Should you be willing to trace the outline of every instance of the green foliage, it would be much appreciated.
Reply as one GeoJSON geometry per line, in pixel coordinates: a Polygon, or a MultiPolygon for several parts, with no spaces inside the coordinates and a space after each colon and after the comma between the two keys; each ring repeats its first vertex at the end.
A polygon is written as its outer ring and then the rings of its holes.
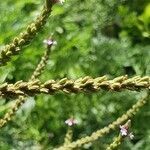
{"type": "MultiPolygon", "coordinates": [[[[42,41],[53,34],[58,43],[56,47],[51,53],[47,68],[41,78],[44,82],[49,79],[59,79],[64,77],[75,78],[82,77],[86,75],[90,75],[94,77],[101,76],[106,74],[111,77],[127,74],[130,76],[137,75],[150,75],[150,11],[150,4],[148,0],[143,0],[142,5],[140,0],[129,1],[103,0],[73,0],[65,2],[63,6],[58,5],[54,7],[52,15],[43,31],[34,39],[33,44],[25,48],[19,55],[14,57],[12,63],[8,63],[8,65],[0,68],[0,82],[3,84],[4,80],[13,83],[19,80],[28,80],[45,49],[42,41]]],[[[1,129],[0,134],[0,149],[4,150],[13,149],[17,150],[24,149],[51,149],[55,146],[63,143],[63,139],[67,130],[64,121],[72,115],[79,120],[79,125],[74,128],[74,139],[89,134],[98,129],[106,125],[121,115],[136,102],[143,93],[131,92],[125,91],[120,93],[105,92],[101,92],[93,94],[89,93],[76,95],[74,94],[70,95],[58,93],[53,96],[38,95],[34,98],[29,98],[22,108],[18,111],[16,116],[12,122],[7,126],[1,129]]],[[[6,0],[1,2],[0,7],[0,40],[1,46],[7,43],[31,22],[37,15],[41,7],[42,1],[30,0],[26,0],[22,1],[18,0],[6,0]]],[[[135,133],[135,138],[132,142],[127,140],[122,146],[122,149],[148,150],[150,148],[149,143],[150,138],[149,135],[150,131],[149,126],[150,123],[149,118],[150,111],[147,105],[133,120],[133,130],[135,133]]],[[[105,147],[110,140],[113,134],[103,140],[97,141],[88,148],[96,150],[105,147]]],[[[13,103],[8,100],[0,99],[0,116],[2,117],[13,103]]]]}

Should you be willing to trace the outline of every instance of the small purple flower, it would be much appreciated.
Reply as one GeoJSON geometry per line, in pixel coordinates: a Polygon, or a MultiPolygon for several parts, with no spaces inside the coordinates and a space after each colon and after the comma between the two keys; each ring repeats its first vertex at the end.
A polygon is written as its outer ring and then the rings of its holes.
{"type": "Polygon", "coordinates": [[[129,121],[125,124],[124,125],[120,125],[120,132],[121,136],[126,137],[128,137],[132,140],[134,137],[133,133],[128,131],[130,130],[129,129],[131,125],[131,120],[127,120],[129,121]]]}
{"type": "Polygon", "coordinates": [[[122,136],[127,136],[128,132],[128,131],[125,127],[120,125],[120,132],[122,136]]]}
{"type": "Polygon", "coordinates": [[[48,46],[56,45],[57,43],[57,42],[51,39],[46,39],[42,42],[48,46]]]}
{"type": "Polygon", "coordinates": [[[64,122],[69,126],[72,126],[78,124],[77,120],[72,118],[68,119],[64,122]]]}

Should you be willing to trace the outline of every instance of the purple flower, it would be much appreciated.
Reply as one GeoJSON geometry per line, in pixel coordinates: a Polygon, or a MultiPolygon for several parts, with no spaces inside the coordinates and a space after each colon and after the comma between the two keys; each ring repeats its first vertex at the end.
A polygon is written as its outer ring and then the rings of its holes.
{"type": "Polygon", "coordinates": [[[72,118],[68,119],[64,122],[69,126],[72,126],[78,124],[77,120],[72,118]]]}
{"type": "Polygon", "coordinates": [[[120,124],[120,132],[122,136],[127,136],[128,134],[128,130],[125,126],[121,126],[120,124]]]}
{"type": "Polygon", "coordinates": [[[121,136],[126,137],[128,137],[132,140],[134,137],[133,133],[129,131],[130,126],[131,124],[131,120],[127,120],[129,121],[125,124],[124,125],[120,125],[120,132],[121,136]]]}
{"type": "Polygon", "coordinates": [[[46,39],[42,42],[48,46],[56,45],[57,43],[57,42],[51,39],[46,39]]]}

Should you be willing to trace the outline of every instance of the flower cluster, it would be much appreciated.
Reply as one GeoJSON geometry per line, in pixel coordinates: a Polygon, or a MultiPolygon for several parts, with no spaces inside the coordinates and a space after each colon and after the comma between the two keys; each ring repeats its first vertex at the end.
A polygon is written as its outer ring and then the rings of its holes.
{"type": "Polygon", "coordinates": [[[127,120],[129,121],[125,124],[124,125],[120,125],[120,132],[121,136],[126,137],[128,137],[132,140],[134,137],[133,133],[129,131],[130,126],[131,122],[131,120],[127,120]]]}

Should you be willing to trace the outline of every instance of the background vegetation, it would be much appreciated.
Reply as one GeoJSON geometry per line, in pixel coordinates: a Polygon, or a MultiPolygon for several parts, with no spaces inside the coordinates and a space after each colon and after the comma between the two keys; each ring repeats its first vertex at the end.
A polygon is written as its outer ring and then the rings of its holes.
{"type": "MultiPolygon", "coordinates": [[[[45,72],[41,77],[42,82],[51,79],[59,79],[64,77],[73,78],[83,77],[87,75],[95,77],[107,74],[111,78],[126,74],[130,76],[139,75],[150,75],[150,0],[71,0],[66,2],[63,6],[58,5],[54,7],[52,15],[43,31],[34,39],[33,44],[28,47],[17,56],[13,58],[13,61],[6,66],[0,68],[0,84],[5,81],[13,83],[19,80],[27,80],[34,69],[45,49],[42,42],[53,33],[54,37],[58,44],[52,52],[45,72]]],[[[106,92],[102,91],[94,94],[88,93],[86,94],[70,95],[59,93],[52,96],[39,95],[34,98],[30,97],[20,110],[17,113],[16,117],[5,127],[0,130],[0,150],[26,150],[51,149],[55,146],[61,144],[65,135],[67,128],[64,121],[73,115],[80,123],[74,129],[74,139],[91,133],[95,130],[100,128],[106,125],[124,113],[134,103],[140,98],[143,93],[125,91],[120,93],[116,92],[106,92]]],[[[6,0],[0,2],[0,47],[7,43],[23,29],[39,14],[43,1],[31,0],[6,0]]],[[[133,141],[126,140],[120,148],[125,150],[129,149],[136,150],[150,150],[150,110],[148,104],[132,121],[132,127],[135,137],[133,141]]],[[[118,133],[116,132],[92,144],[86,146],[82,149],[89,149],[96,150],[103,149],[111,140],[113,135],[118,133]]],[[[0,99],[0,116],[2,117],[12,104],[14,102],[7,99],[0,99]]]]}

